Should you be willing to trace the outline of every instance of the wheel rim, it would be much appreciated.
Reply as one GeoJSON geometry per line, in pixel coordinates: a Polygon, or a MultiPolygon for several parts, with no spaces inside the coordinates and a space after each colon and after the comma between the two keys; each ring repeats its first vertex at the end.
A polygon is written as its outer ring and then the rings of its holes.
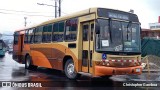
{"type": "Polygon", "coordinates": [[[74,73],[74,67],[73,63],[70,63],[67,67],[67,69],[68,75],[72,76],[74,73]]]}

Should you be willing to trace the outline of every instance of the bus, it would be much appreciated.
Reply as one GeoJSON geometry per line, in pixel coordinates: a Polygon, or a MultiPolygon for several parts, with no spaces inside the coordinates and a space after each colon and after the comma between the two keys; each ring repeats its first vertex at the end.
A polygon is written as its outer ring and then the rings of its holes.
{"type": "Polygon", "coordinates": [[[46,21],[32,27],[25,28],[20,30],[16,30],[14,33],[13,58],[17,62],[24,64],[26,69],[35,69],[38,67],[44,67],[64,71],[65,75],[70,79],[74,79],[78,78],[81,74],[88,75],[92,77],[102,77],[116,75],[133,74],[138,75],[142,73],[141,60],[141,46],[140,33],[141,29],[139,20],[136,14],[131,13],[122,11],[105,8],[89,8],[89,9],[82,11],[69,15],[46,21]]]}
{"type": "Polygon", "coordinates": [[[3,40],[0,40],[0,57],[4,57],[5,55],[5,44],[3,40]]]}

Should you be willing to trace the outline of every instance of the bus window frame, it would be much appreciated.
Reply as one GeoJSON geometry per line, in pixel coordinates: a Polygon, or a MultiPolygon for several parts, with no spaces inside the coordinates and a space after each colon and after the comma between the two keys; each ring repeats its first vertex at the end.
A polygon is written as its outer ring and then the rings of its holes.
{"type": "MultiPolygon", "coordinates": [[[[65,21],[65,25],[64,30],[65,28],[64,35],[64,41],[66,42],[70,42],[77,41],[77,38],[78,34],[77,36],[78,30],[78,17],[74,17],[76,18],[70,18],[65,21]],[[74,40],[72,39],[73,40],[69,39],[71,40],[66,40],[66,34],[67,30],[66,32],[67,22],[68,20],[72,21],[70,20],[75,20],[76,22],[76,32],[75,30],[76,34],[76,38],[74,40]]],[[[69,27],[72,29],[72,26],[69,27]]],[[[69,30],[69,32],[70,32],[70,31],[69,30]]]]}
{"type": "Polygon", "coordinates": [[[43,25],[42,38],[42,43],[51,43],[52,42],[52,35],[53,29],[53,24],[51,23],[49,24],[43,25]],[[47,33],[46,35],[50,35],[48,34],[49,33],[50,33],[51,36],[50,36],[50,40],[47,39],[47,41],[43,41],[45,40],[43,39],[45,34],[43,33],[47,33]],[[48,27],[51,26],[52,28],[51,27],[51,31],[52,32],[48,32],[48,27]],[[44,32],[44,27],[47,27],[47,32],[44,32]]]}
{"type": "MultiPolygon", "coordinates": [[[[52,27],[52,40],[51,40],[52,42],[63,42],[64,41],[64,32],[65,32],[65,20],[59,21],[58,22],[55,22],[52,24],[53,25],[53,27],[52,27]],[[62,40],[59,40],[59,38],[58,38],[58,40],[55,40],[55,39],[53,40],[53,38],[55,34],[54,33],[55,30],[54,30],[55,26],[54,26],[56,24],[58,25],[58,31],[56,33],[58,33],[57,35],[59,35],[59,25],[60,23],[63,23],[64,25],[63,25],[63,34],[61,38],[62,38],[62,40]]],[[[59,37],[59,36],[58,37],[59,37]]]]}
{"type": "Polygon", "coordinates": [[[35,32],[35,28],[31,28],[29,29],[28,28],[28,32],[27,39],[29,44],[33,44],[34,42],[35,32]],[[29,30],[30,31],[32,30],[32,31],[29,35],[29,30]],[[30,36],[29,40],[28,41],[28,36],[30,36]],[[34,38],[31,38],[32,37],[34,38]]]}
{"type": "Polygon", "coordinates": [[[28,31],[30,30],[26,29],[28,30],[25,30],[24,43],[28,43],[28,31]]]}
{"type": "Polygon", "coordinates": [[[18,31],[14,33],[14,41],[13,39],[14,43],[13,41],[14,45],[17,45],[18,43],[19,31],[18,31]],[[15,44],[15,36],[17,40],[15,44]]]}
{"type": "Polygon", "coordinates": [[[37,44],[42,43],[43,28],[45,26],[39,26],[35,28],[34,31],[34,44],[37,44]],[[39,40],[36,38],[36,35],[40,35],[36,33],[38,28],[38,31],[40,28],[41,32],[37,32],[40,33],[41,37],[41,41],[39,42],[35,40],[35,39],[39,40]]]}

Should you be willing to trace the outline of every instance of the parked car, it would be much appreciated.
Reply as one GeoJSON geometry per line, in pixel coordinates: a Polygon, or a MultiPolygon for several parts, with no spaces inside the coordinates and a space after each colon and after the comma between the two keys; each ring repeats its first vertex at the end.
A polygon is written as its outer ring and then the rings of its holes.
{"type": "Polygon", "coordinates": [[[13,52],[13,48],[9,48],[8,53],[12,53],[13,52]]]}

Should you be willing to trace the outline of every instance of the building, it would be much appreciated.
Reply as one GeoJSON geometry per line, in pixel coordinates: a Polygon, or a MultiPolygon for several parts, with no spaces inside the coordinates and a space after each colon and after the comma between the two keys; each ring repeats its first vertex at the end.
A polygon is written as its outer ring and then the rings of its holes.
{"type": "Polygon", "coordinates": [[[158,22],[156,23],[149,23],[149,25],[150,29],[142,29],[142,33],[141,34],[142,38],[147,37],[151,38],[155,38],[160,39],[160,17],[159,15],[158,22]]]}

